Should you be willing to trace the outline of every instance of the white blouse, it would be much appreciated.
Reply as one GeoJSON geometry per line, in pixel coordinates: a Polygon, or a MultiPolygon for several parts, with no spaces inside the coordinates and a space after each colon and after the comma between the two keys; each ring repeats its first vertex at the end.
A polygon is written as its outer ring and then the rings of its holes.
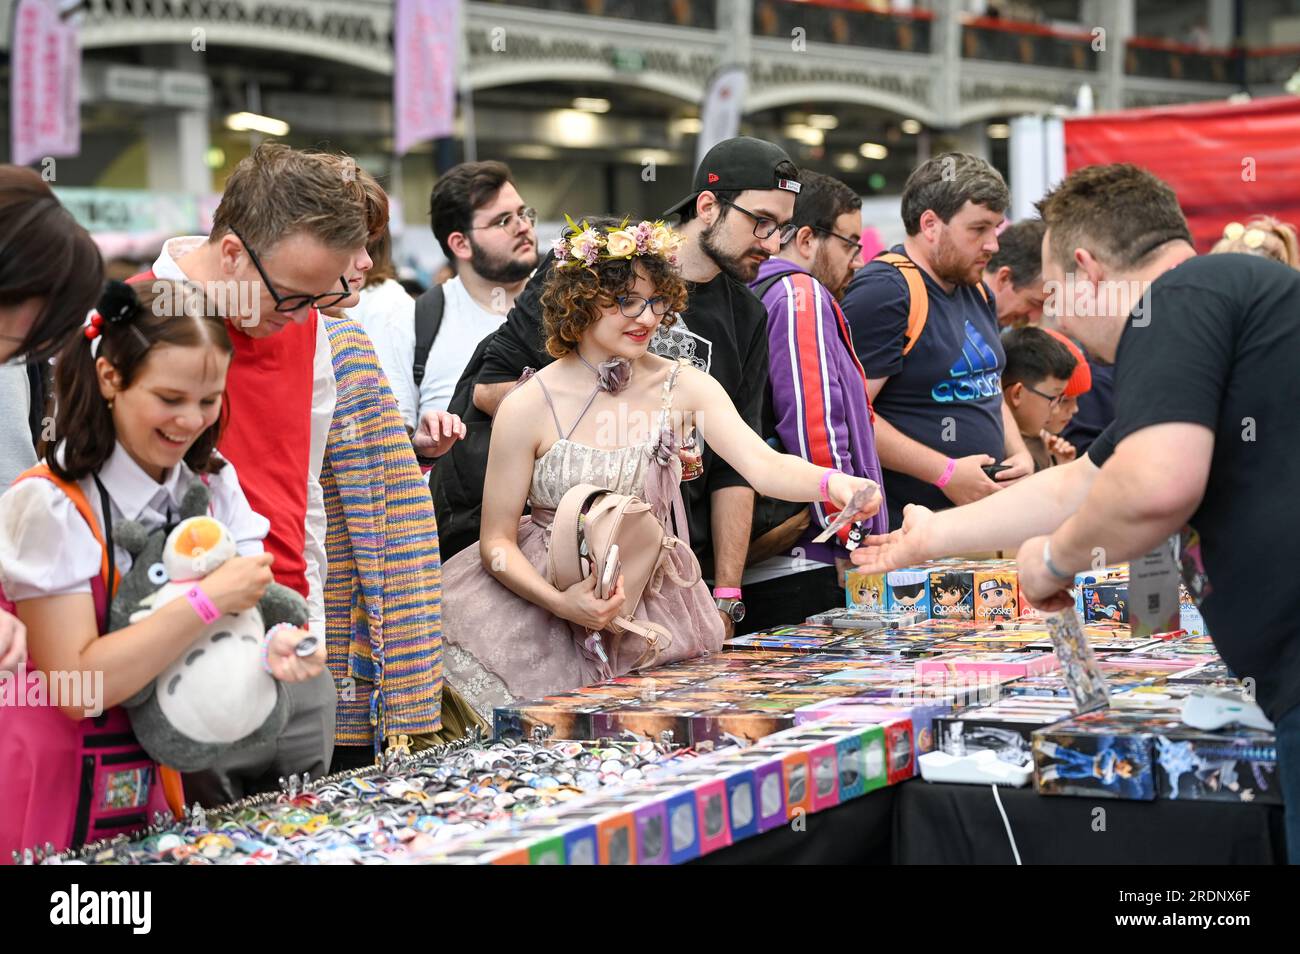
{"type": "MultiPolygon", "coordinates": [[[[102,551],[84,517],[66,495],[47,479],[29,478],[14,485],[0,497],[0,576],[7,598],[16,602],[34,598],[91,592],[90,580],[100,573],[102,551]]],[[[114,526],[131,519],[151,530],[179,520],[181,502],[188,487],[199,478],[184,462],[173,468],[162,485],[154,481],[118,444],[98,474],[108,496],[114,526]]],[[[269,530],[269,521],[252,510],[239,485],[234,466],[228,462],[207,480],[212,497],[209,513],[230,528],[240,556],[263,553],[262,542],[269,530]]],[[[92,476],[77,481],[102,529],[101,496],[92,476]]],[[[115,541],[114,563],[119,574],[129,572],[133,557],[115,541]]]]}

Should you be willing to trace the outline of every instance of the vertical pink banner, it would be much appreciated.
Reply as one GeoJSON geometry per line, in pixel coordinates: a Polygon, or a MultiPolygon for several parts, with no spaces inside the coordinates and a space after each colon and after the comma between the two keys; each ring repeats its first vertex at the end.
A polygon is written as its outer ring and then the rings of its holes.
{"type": "Polygon", "coordinates": [[[41,92],[40,54],[50,12],[46,0],[19,0],[14,17],[13,33],[11,39],[11,162],[18,165],[28,165],[42,156],[39,127],[41,110],[40,96],[41,92]]]}
{"type": "Polygon", "coordinates": [[[63,126],[61,139],[58,145],[56,154],[62,156],[77,156],[80,152],[80,109],[79,100],[81,77],[81,55],[78,18],[67,19],[62,25],[62,47],[63,53],[61,101],[58,105],[63,114],[63,126]]]}
{"type": "Polygon", "coordinates": [[[394,72],[395,154],[402,155],[418,142],[451,135],[454,125],[457,87],[456,78],[462,26],[462,0],[397,0],[394,24],[394,72]]]}
{"type": "Polygon", "coordinates": [[[73,21],[61,22],[56,0],[20,0],[15,13],[11,50],[11,162],[20,165],[32,164],[47,156],[70,156],[79,153],[80,139],[79,109],[80,55],[77,24],[73,21]]]}

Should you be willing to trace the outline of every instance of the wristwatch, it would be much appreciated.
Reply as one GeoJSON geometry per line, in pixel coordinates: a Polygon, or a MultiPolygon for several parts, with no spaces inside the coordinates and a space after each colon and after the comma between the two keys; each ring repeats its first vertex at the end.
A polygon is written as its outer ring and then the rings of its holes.
{"type": "Polygon", "coordinates": [[[739,623],[744,619],[746,611],[745,605],[740,598],[718,598],[714,600],[717,608],[723,613],[729,616],[733,623],[739,623]]]}

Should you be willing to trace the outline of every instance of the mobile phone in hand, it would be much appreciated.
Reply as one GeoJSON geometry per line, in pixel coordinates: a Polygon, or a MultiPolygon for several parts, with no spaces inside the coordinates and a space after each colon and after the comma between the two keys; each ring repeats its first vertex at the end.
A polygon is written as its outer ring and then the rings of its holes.
{"type": "Polygon", "coordinates": [[[1012,465],[1004,464],[982,465],[981,468],[990,479],[996,479],[996,475],[1001,472],[1010,469],[1012,465]]]}
{"type": "Polygon", "coordinates": [[[621,562],[619,558],[619,548],[617,544],[613,544],[610,548],[606,559],[605,570],[601,580],[597,595],[601,599],[609,599],[616,585],[621,568],[621,562]]]}

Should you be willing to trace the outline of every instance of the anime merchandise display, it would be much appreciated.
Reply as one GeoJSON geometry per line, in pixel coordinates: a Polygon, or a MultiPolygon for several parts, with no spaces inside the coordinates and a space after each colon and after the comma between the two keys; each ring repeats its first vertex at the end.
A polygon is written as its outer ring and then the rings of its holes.
{"type": "Polygon", "coordinates": [[[1155,738],[1157,734],[1167,734],[1181,727],[1177,708],[1158,710],[1105,709],[1087,713],[1033,733],[1036,790],[1045,795],[1071,795],[1136,800],[1151,800],[1156,797],[1155,774],[1155,738]]]}
{"type": "Polygon", "coordinates": [[[924,619],[930,616],[929,572],[923,569],[902,569],[891,571],[886,574],[886,585],[887,605],[889,610],[899,612],[916,612],[924,619]]]}
{"type": "Polygon", "coordinates": [[[812,625],[827,625],[833,628],[854,629],[868,632],[909,626],[926,618],[916,610],[907,611],[899,610],[867,609],[856,607],[839,607],[808,617],[806,623],[812,625]]]}
{"type": "Polygon", "coordinates": [[[846,608],[879,611],[886,611],[886,574],[869,574],[854,570],[845,572],[846,608]]]}
{"type": "Polygon", "coordinates": [[[1103,581],[1084,584],[1079,590],[1084,620],[1088,622],[1107,621],[1129,623],[1129,582],[1127,578],[1110,578],[1103,581]]]}
{"type": "Polygon", "coordinates": [[[937,673],[969,673],[986,674],[1014,678],[1044,673],[1057,669],[1059,665],[1057,657],[1050,653],[992,651],[986,652],[955,653],[916,661],[918,675],[937,673]]]}
{"type": "Polygon", "coordinates": [[[876,724],[886,720],[905,720],[910,724],[914,755],[917,758],[934,748],[933,728],[936,720],[953,712],[955,708],[951,702],[915,697],[900,697],[884,698],[860,696],[829,700],[805,706],[795,712],[796,725],[832,718],[844,721],[876,724]]]}
{"type": "Polygon", "coordinates": [[[1240,684],[1226,664],[1216,658],[1215,660],[1204,662],[1187,669],[1182,669],[1168,676],[1168,683],[1183,683],[1213,686],[1239,686],[1240,684]]]}
{"type": "Polygon", "coordinates": [[[408,756],[392,750],[384,767],[356,770],[305,783],[289,778],[279,794],[259,796],[209,811],[196,808],[181,822],[157,825],[141,838],[94,845],[50,859],[45,863],[81,860],[96,864],[329,864],[412,863],[469,834],[508,827],[533,814],[549,813],[605,789],[621,788],[698,758],[700,753],[646,740],[585,742],[544,740],[484,745],[477,738],[408,756]]]}
{"type": "Polygon", "coordinates": [[[1084,635],[1078,614],[1072,607],[1050,615],[1046,619],[1056,657],[1059,661],[1062,673],[1078,712],[1083,713],[1108,706],[1110,694],[1106,678],[1100,669],[1092,647],[1084,635]]]}
{"type": "Polygon", "coordinates": [[[1277,777],[1277,740],[1271,733],[1256,729],[1237,727],[1226,735],[1222,732],[1206,733],[1185,727],[1155,737],[1157,798],[1172,799],[1283,804],[1277,777]]]}
{"type": "Polygon", "coordinates": [[[796,652],[816,652],[829,651],[831,647],[848,635],[845,630],[832,628],[828,622],[775,627],[742,636],[734,637],[724,643],[724,650],[772,650],[796,652]]]}
{"type": "Polygon", "coordinates": [[[612,788],[553,811],[529,814],[506,830],[478,832],[415,859],[427,863],[521,864],[677,864],[694,859],[798,819],[803,814],[825,810],[913,776],[913,756],[908,725],[866,725],[831,719],[787,729],[744,749],[728,749],[698,756],[693,763],[617,788],[612,788]]]}
{"type": "Polygon", "coordinates": [[[976,571],[972,569],[952,568],[943,570],[938,570],[930,572],[931,616],[936,619],[947,620],[974,620],[974,601],[973,596],[976,571]]]}
{"type": "Polygon", "coordinates": [[[1032,762],[1031,737],[1034,731],[1069,718],[1075,713],[1071,699],[1021,696],[996,702],[990,705],[971,709],[956,715],[936,718],[934,722],[935,749],[956,757],[961,757],[985,750],[992,751],[1003,761],[1026,766],[1032,762]]]}
{"type": "Polygon", "coordinates": [[[1015,620],[1020,616],[1018,583],[1015,575],[1004,570],[976,571],[974,578],[974,619],[998,622],[1015,620]]]}

